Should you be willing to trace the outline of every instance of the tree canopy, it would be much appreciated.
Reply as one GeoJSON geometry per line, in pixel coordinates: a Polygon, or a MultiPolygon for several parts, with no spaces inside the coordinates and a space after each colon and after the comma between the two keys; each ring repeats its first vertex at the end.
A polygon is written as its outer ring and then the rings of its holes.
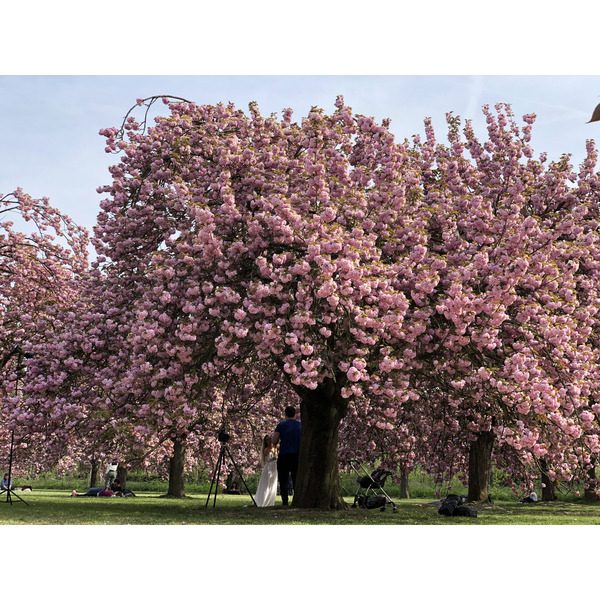
{"type": "MultiPolygon", "coordinates": [[[[536,157],[530,144],[534,115],[526,115],[519,127],[509,106],[484,107],[488,138],[481,142],[470,123],[448,114],[448,143],[438,143],[430,120],[425,120],[425,137],[396,142],[387,123],[353,113],[340,96],[331,115],[316,107],[298,123],[289,109],[265,119],[253,103],[248,115],[231,104],[212,106],[165,98],[171,112],[149,128],[129,114],[122,128],[103,129],[108,151],[120,152],[122,160],[110,169],[113,182],[98,189],[104,195],[93,240],[98,258],[80,282],[78,301],[64,310],[61,324],[31,362],[26,413],[19,420],[35,425],[52,422],[63,447],[72,433],[98,441],[98,432],[139,455],[166,442],[182,445],[193,436],[196,456],[205,458],[215,451],[212,433],[225,423],[238,426],[249,443],[255,443],[256,432],[272,427],[284,405],[300,402],[303,430],[298,492],[293,501],[299,506],[339,507],[338,456],[386,460],[408,470],[419,461],[437,473],[470,472],[483,457],[478,445],[489,439],[485,452],[524,477],[543,459],[551,478],[568,479],[588,468],[598,452],[597,339],[599,241],[597,151],[590,140],[586,162],[575,172],[567,156],[549,164],[544,154],[536,157]]],[[[479,500],[486,486],[468,492],[479,500]]]]}

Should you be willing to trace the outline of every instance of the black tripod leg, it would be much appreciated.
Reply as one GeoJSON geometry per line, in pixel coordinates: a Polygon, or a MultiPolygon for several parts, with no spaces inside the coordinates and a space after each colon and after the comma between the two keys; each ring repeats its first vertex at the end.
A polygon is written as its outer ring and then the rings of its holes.
{"type": "Polygon", "coordinates": [[[217,496],[218,490],[218,484],[220,477],[222,467],[225,456],[225,448],[223,445],[221,452],[217,477],[216,481],[214,497],[213,504],[213,509],[216,505],[217,496]]]}
{"type": "Polygon", "coordinates": [[[238,475],[242,481],[251,498],[254,505],[256,505],[256,503],[241,473],[241,472],[237,466],[233,457],[228,449],[227,448],[227,453],[238,475]]]}
{"type": "Polygon", "coordinates": [[[13,495],[17,497],[19,501],[23,502],[27,505],[29,506],[29,503],[22,498],[17,494],[15,492],[9,491],[7,495],[7,503],[9,500],[12,505],[12,497],[13,495]]]}
{"type": "Polygon", "coordinates": [[[217,462],[215,466],[211,480],[211,484],[207,498],[206,505],[207,507],[209,502],[215,482],[220,460],[221,460],[221,455],[219,455],[217,462]]]}
{"type": "Polygon", "coordinates": [[[215,504],[216,502],[216,492],[218,485],[218,483],[223,457],[224,452],[222,447],[214,470],[210,488],[206,503],[206,508],[208,505],[213,488],[213,485],[215,485],[215,504]]]}

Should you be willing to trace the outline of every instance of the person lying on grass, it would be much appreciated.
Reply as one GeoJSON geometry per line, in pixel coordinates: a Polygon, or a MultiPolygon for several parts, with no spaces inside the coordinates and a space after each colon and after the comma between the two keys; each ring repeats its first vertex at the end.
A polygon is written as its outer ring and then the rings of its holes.
{"type": "Polygon", "coordinates": [[[125,497],[133,497],[136,495],[130,490],[122,488],[119,480],[115,480],[112,486],[102,487],[95,487],[91,488],[84,494],[79,494],[76,490],[72,490],[71,497],[87,497],[91,496],[96,497],[110,497],[114,496],[125,497]]]}

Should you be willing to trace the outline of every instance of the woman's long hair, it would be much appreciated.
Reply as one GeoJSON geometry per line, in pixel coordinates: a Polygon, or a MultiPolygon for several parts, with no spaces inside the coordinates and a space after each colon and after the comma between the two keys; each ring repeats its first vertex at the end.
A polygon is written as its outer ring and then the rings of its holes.
{"type": "Polygon", "coordinates": [[[276,452],[276,451],[272,444],[267,442],[267,440],[271,441],[271,436],[268,434],[263,437],[261,450],[260,455],[260,463],[263,468],[267,461],[267,456],[270,451],[276,452]]]}

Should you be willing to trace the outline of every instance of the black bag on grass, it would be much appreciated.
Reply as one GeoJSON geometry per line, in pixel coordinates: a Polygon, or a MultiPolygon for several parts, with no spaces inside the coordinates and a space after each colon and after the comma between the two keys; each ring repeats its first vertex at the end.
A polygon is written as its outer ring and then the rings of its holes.
{"type": "Polygon", "coordinates": [[[476,517],[477,517],[477,510],[472,506],[462,504],[456,507],[454,510],[453,516],[476,517]]]}
{"type": "Polygon", "coordinates": [[[358,499],[358,504],[360,508],[364,508],[371,509],[380,508],[386,505],[387,500],[385,496],[381,495],[376,495],[378,496],[360,497],[358,499]]]}
{"type": "Polygon", "coordinates": [[[477,511],[471,506],[464,505],[463,497],[452,494],[443,500],[437,513],[446,516],[456,516],[477,517],[477,511]]]}

